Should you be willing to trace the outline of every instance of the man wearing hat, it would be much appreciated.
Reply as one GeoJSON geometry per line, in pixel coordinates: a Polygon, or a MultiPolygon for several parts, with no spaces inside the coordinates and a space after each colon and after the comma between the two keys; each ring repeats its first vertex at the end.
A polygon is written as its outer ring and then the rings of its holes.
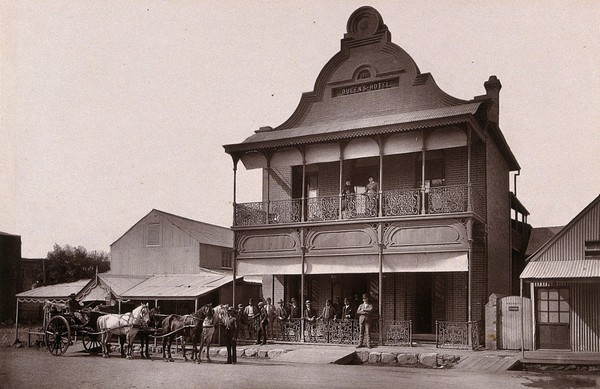
{"type": "Polygon", "coordinates": [[[370,337],[370,316],[373,309],[373,305],[369,301],[368,294],[362,294],[363,303],[359,305],[356,313],[359,317],[359,327],[360,331],[358,348],[367,347],[371,348],[370,337]]]}
{"type": "Polygon", "coordinates": [[[278,302],[278,306],[277,306],[275,311],[277,319],[277,321],[279,325],[280,334],[281,336],[285,335],[285,322],[286,322],[288,318],[288,314],[284,306],[284,302],[281,298],[278,302]]]}
{"type": "Polygon", "coordinates": [[[311,338],[314,342],[314,338],[316,331],[316,319],[317,319],[315,311],[312,307],[310,300],[306,300],[305,305],[305,310],[304,312],[306,332],[310,340],[311,338]]]}
{"type": "Polygon", "coordinates": [[[272,301],[270,297],[269,296],[266,300],[265,310],[267,314],[268,320],[268,334],[270,338],[274,338],[273,330],[273,326],[275,321],[276,313],[276,309],[274,305],[273,306],[272,301]]]}
{"type": "Polygon", "coordinates": [[[269,319],[267,313],[264,302],[260,301],[258,304],[258,311],[259,309],[258,316],[259,326],[257,334],[257,339],[256,344],[261,344],[261,338],[262,340],[262,344],[266,346],[267,340],[267,331],[269,319]]]}
{"type": "Polygon", "coordinates": [[[225,343],[227,351],[227,364],[235,364],[237,361],[237,355],[236,351],[238,332],[238,322],[236,318],[236,313],[234,307],[230,306],[228,309],[228,316],[225,320],[225,343]]]}
{"type": "Polygon", "coordinates": [[[292,298],[290,302],[289,312],[288,319],[298,319],[301,317],[300,308],[297,304],[296,298],[292,298]]]}

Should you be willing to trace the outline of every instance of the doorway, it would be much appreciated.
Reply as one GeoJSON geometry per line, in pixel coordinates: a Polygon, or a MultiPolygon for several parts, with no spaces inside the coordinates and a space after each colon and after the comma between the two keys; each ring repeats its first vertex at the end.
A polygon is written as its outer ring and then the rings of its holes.
{"type": "Polygon", "coordinates": [[[414,333],[419,334],[433,334],[432,315],[432,299],[433,295],[432,290],[433,278],[431,273],[416,273],[416,283],[417,287],[415,299],[415,324],[414,333]]]}

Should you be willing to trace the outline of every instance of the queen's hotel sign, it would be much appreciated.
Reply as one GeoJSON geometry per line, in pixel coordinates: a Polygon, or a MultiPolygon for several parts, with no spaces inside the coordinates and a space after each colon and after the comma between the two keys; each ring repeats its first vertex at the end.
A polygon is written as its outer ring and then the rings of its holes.
{"type": "Polygon", "coordinates": [[[332,89],[332,97],[344,96],[348,95],[357,94],[375,91],[385,89],[391,88],[399,86],[399,77],[395,77],[390,79],[375,81],[365,82],[358,84],[350,85],[341,87],[337,87],[332,89]]]}

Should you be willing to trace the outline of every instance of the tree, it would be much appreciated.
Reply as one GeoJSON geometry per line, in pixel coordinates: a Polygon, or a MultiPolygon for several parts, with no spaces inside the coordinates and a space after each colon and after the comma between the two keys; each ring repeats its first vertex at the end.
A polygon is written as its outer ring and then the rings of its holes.
{"type": "MultiPolygon", "coordinates": [[[[83,246],[74,247],[67,245],[63,247],[55,243],[54,250],[48,253],[45,264],[46,272],[46,285],[51,285],[59,283],[72,282],[87,278],[89,279],[95,276],[96,272],[101,273],[110,270],[110,255],[102,251],[96,251],[88,252],[83,246]]],[[[43,278],[42,274],[38,278],[39,284],[43,278]]]]}

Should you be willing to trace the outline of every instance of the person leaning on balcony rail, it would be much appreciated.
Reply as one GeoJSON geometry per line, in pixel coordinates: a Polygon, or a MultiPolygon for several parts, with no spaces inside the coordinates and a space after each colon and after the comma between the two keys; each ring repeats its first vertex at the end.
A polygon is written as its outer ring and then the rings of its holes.
{"type": "Polygon", "coordinates": [[[331,299],[327,299],[321,315],[320,318],[324,320],[325,321],[330,321],[335,319],[336,317],[336,312],[333,306],[331,305],[332,303],[331,299]]]}
{"type": "Polygon", "coordinates": [[[348,321],[352,319],[354,315],[354,310],[351,304],[350,303],[350,299],[348,298],[344,298],[344,304],[341,310],[341,319],[344,321],[348,321]]]}
{"type": "Polygon", "coordinates": [[[296,298],[292,298],[291,300],[289,309],[288,314],[288,319],[299,319],[301,316],[300,308],[297,304],[296,298]]]}
{"type": "Polygon", "coordinates": [[[275,310],[277,321],[279,325],[279,329],[282,337],[285,333],[285,324],[288,318],[288,314],[284,306],[284,302],[281,298],[278,303],[278,305],[275,310]]]}
{"type": "Polygon", "coordinates": [[[305,320],[306,332],[309,337],[310,338],[314,337],[317,317],[315,311],[312,307],[310,300],[306,300],[305,305],[305,309],[304,316],[305,320]]]}
{"type": "Polygon", "coordinates": [[[368,179],[368,182],[365,188],[366,188],[365,194],[372,196],[376,196],[379,190],[379,185],[374,179],[371,175],[368,179]]]}
{"type": "Polygon", "coordinates": [[[367,347],[371,348],[370,337],[370,316],[373,309],[373,305],[369,301],[368,295],[363,293],[363,303],[359,306],[357,310],[357,314],[359,317],[359,327],[360,331],[358,348],[367,347]]]}

